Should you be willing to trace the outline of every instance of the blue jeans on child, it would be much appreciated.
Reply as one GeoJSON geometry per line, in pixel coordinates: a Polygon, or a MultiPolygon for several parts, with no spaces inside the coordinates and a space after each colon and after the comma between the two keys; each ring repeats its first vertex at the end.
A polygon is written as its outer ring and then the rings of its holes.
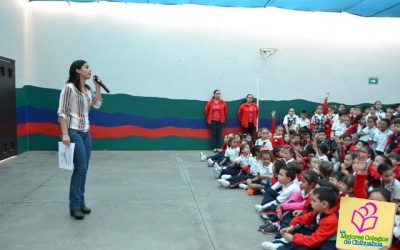
{"type": "Polygon", "coordinates": [[[84,198],[86,178],[91,152],[92,143],[91,142],[91,137],[89,132],[83,132],[76,130],[72,129],[68,129],[69,134],[71,143],[75,143],[74,154],[73,158],[74,168],[71,178],[70,185],[69,199],[70,201],[70,210],[80,210],[85,203],[85,198],[84,198]]]}

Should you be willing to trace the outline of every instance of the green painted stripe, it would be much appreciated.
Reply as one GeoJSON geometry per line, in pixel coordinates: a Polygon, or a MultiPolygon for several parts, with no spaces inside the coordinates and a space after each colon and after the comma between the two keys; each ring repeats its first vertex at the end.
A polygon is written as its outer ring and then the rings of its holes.
{"type": "MultiPolygon", "coordinates": [[[[166,137],[155,139],[148,139],[141,137],[130,137],[118,139],[93,139],[92,142],[93,150],[195,150],[208,149],[210,146],[210,141],[206,139],[181,138],[172,136],[170,137],[166,137]]],[[[27,140],[27,136],[19,137],[18,140],[19,145],[18,152],[19,154],[28,150],[48,150],[52,151],[57,150],[57,148],[59,137],[55,137],[39,134],[29,135],[29,146],[22,146],[22,142],[27,140]]],[[[28,143],[23,144],[28,145],[28,143]]]]}
{"type": "Polygon", "coordinates": [[[28,144],[29,136],[21,136],[17,138],[17,150],[18,154],[20,154],[29,150],[28,144]]]}
{"type": "MultiPolygon", "coordinates": [[[[165,98],[132,96],[124,94],[103,94],[104,103],[99,111],[107,113],[122,113],[141,116],[149,118],[175,117],[179,118],[198,119],[204,119],[204,111],[205,101],[191,100],[177,100],[165,98]]],[[[39,108],[52,109],[56,110],[58,106],[60,90],[39,87],[27,85],[22,88],[17,89],[17,107],[27,105],[39,108]]],[[[278,101],[264,100],[260,101],[260,117],[264,119],[271,117],[271,110],[277,110],[277,117],[283,118],[290,107],[294,107],[298,115],[302,109],[306,109],[310,117],[319,103],[311,102],[301,99],[278,101]]],[[[243,100],[227,101],[229,109],[228,118],[235,118],[238,109],[243,100]]],[[[328,103],[331,105],[338,105],[338,103],[328,103]]],[[[372,105],[370,104],[361,104],[361,106],[372,105]]]]}

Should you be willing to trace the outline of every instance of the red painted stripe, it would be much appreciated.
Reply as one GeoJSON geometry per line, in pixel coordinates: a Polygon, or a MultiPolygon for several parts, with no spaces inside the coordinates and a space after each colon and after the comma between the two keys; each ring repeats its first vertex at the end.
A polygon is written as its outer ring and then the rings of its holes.
{"type": "MultiPolygon", "coordinates": [[[[126,126],[106,127],[94,125],[91,125],[91,134],[93,138],[122,138],[134,136],[144,137],[150,139],[171,136],[194,138],[205,139],[210,137],[210,133],[208,129],[194,129],[170,127],[166,127],[155,129],[149,129],[137,126],[126,126]]],[[[18,136],[23,136],[31,134],[43,134],[53,136],[58,136],[62,133],[59,125],[51,123],[24,123],[17,126],[17,132],[18,136]]],[[[223,134],[232,133],[237,133],[239,128],[229,128],[223,130],[223,134]]]]}

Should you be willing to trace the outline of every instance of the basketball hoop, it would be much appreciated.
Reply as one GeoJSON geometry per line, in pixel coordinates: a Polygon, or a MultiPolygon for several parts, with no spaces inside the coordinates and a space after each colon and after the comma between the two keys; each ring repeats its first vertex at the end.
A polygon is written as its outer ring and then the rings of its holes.
{"type": "Polygon", "coordinates": [[[260,48],[259,52],[261,56],[267,58],[271,56],[277,52],[279,50],[275,48],[260,48]]]}

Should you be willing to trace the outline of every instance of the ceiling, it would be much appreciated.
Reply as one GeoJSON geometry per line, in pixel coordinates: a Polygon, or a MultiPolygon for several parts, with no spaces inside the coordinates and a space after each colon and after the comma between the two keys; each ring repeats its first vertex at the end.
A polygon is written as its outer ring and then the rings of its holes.
{"type": "MultiPolygon", "coordinates": [[[[400,0],[157,0],[153,1],[137,0],[105,0],[111,2],[136,3],[164,4],[168,5],[189,4],[205,5],[227,7],[244,7],[255,8],[274,7],[292,10],[309,11],[334,12],[344,12],[365,17],[400,17],[400,0]]],[[[77,2],[97,2],[100,0],[29,0],[30,2],[37,1],[54,1],[77,2]]]]}

